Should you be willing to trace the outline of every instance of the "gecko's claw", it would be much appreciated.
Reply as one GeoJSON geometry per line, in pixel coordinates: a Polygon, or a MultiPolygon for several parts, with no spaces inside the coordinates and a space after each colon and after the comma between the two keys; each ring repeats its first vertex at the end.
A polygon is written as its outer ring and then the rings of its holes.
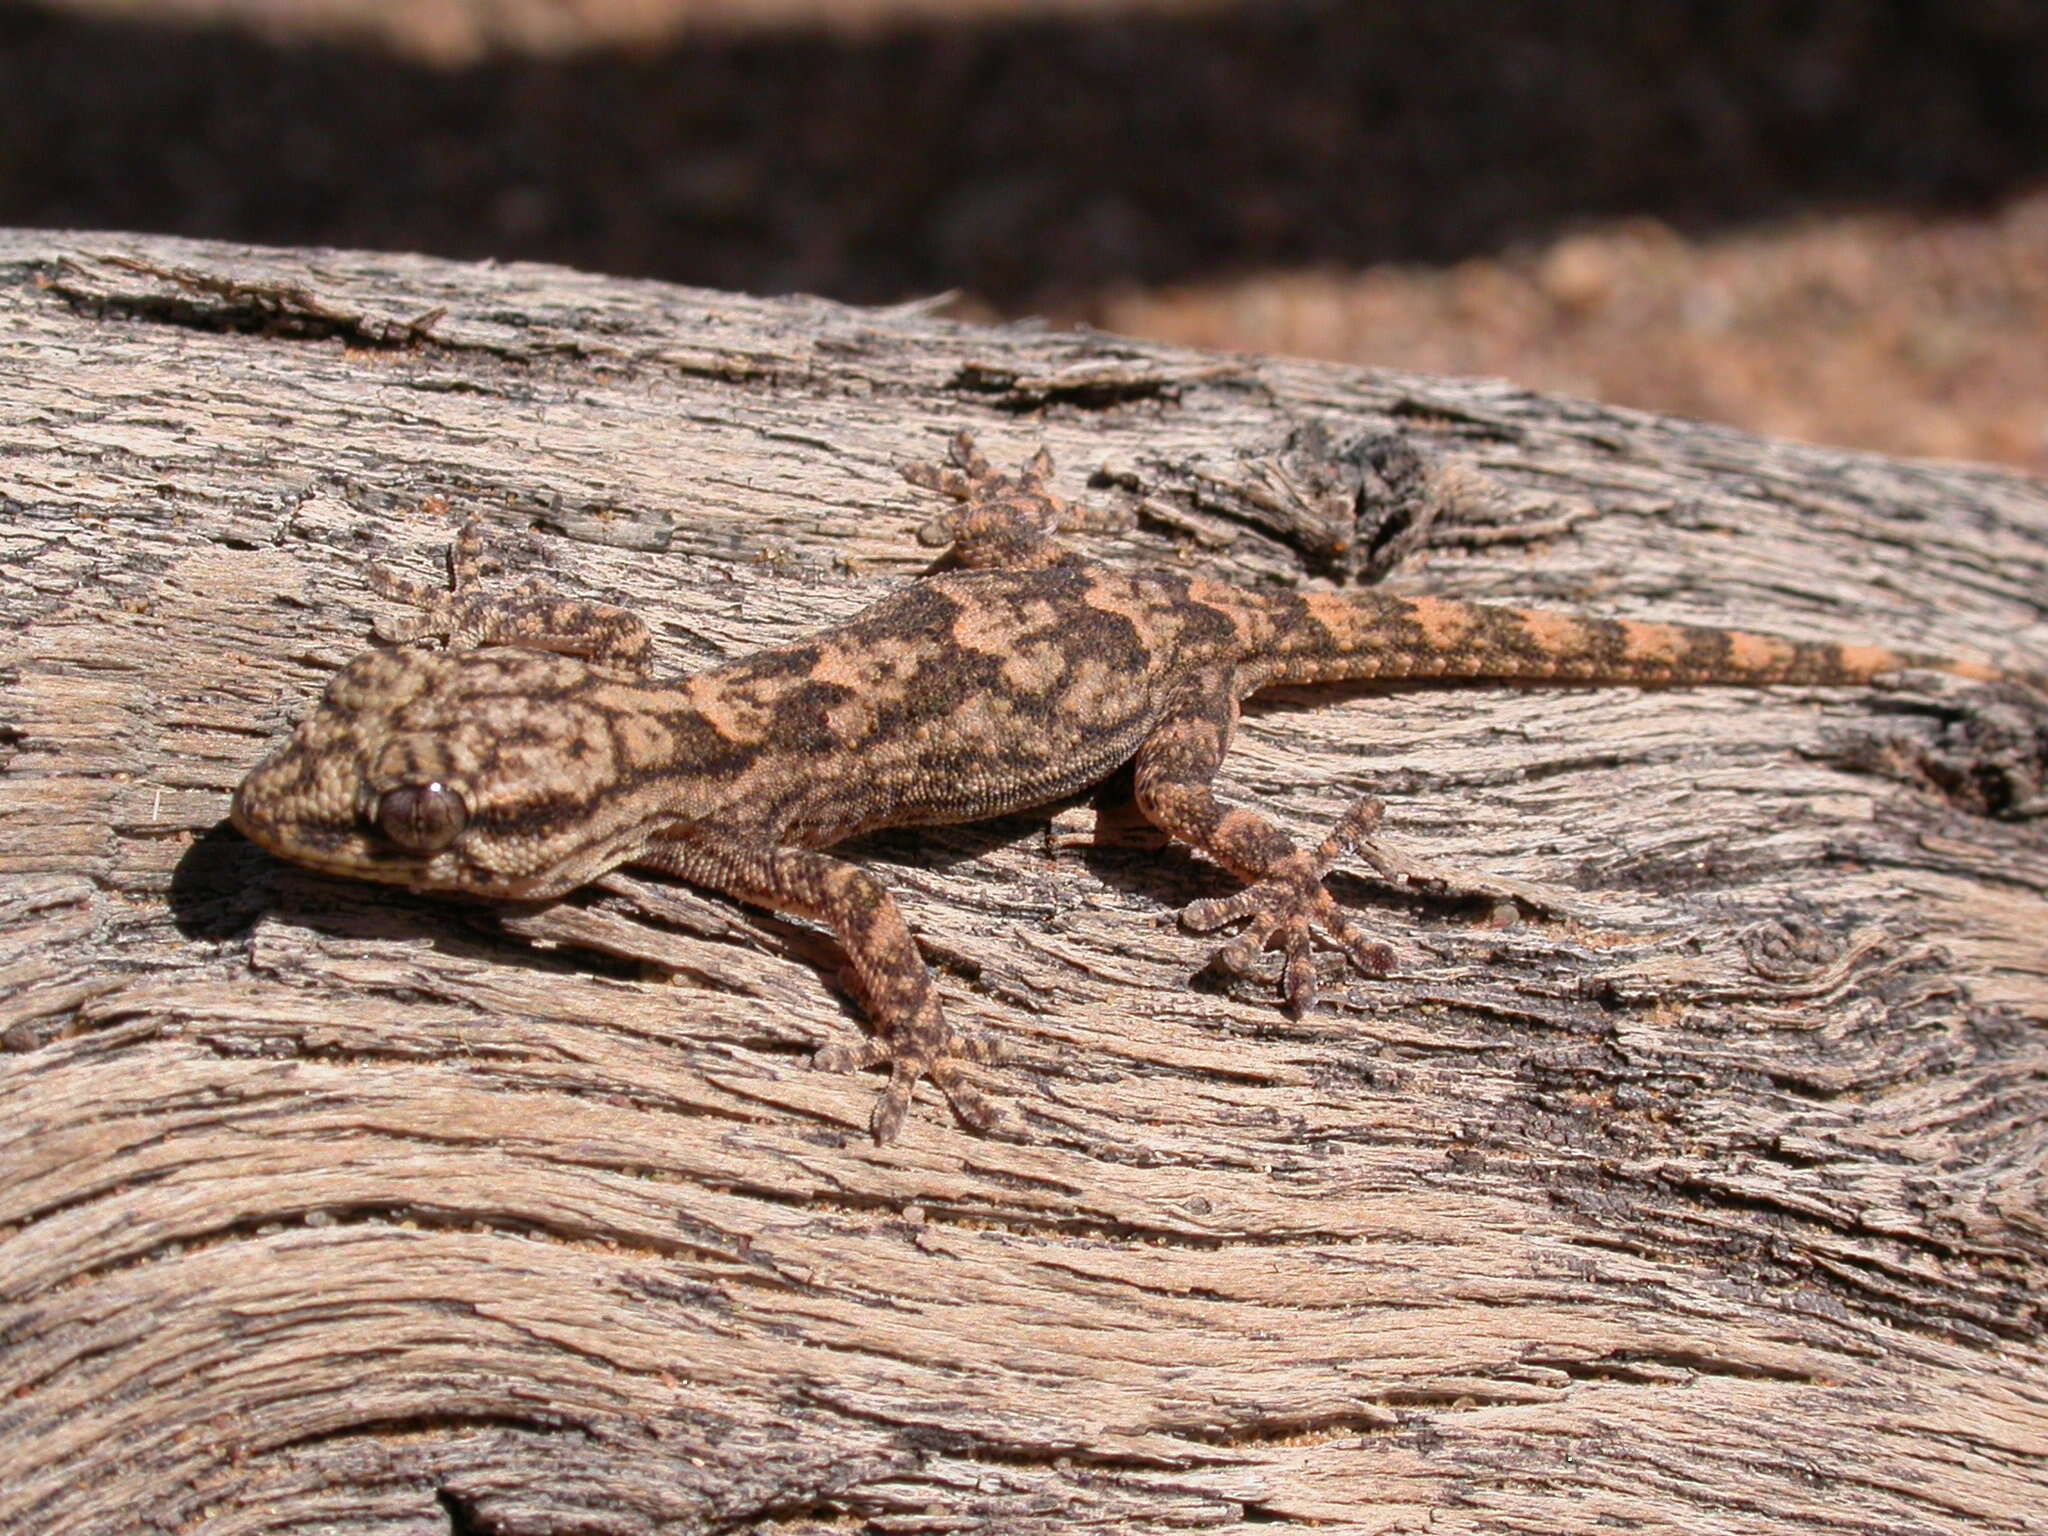
{"type": "Polygon", "coordinates": [[[970,1129],[985,1132],[1002,1128],[1008,1115],[968,1080],[964,1067],[991,1060],[996,1054],[994,1042],[982,1036],[960,1036],[949,1039],[947,1048],[936,1052],[908,1046],[897,1048],[881,1037],[829,1044],[813,1054],[813,1065],[826,1071],[851,1072],[888,1064],[891,1077],[876,1102],[869,1125],[876,1144],[894,1142],[905,1121],[917,1081],[927,1078],[944,1094],[955,1116],[970,1129]]]}
{"type": "Polygon", "coordinates": [[[997,474],[985,456],[975,447],[971,434],[961,431],[950,441],[948,455],[943,463],[916,462],[903,466],[902,473],[905,481],[961,502],[971,501],[989,491],[1010,488],[1029,491],[1039,490],[1052,464],[1043,448],[1021,475],[1012,478],[997,474]]]}
{"type": "Polygon", "coordinates": [[[1371,938],[1339,908],[1321,882],[1332,866],[1366,839],[1381,819],[1382,803],[1369,797],[1359,800],[1314,851],[1293,854],[1268,875],[1229,897],[1198,900],[1184,909],[1180,920],[1190,929],[1203,933],[1243,920],[1245,928],[1211,958],[1210,966],[1233,975],[1251,975],[1261,954],[1276,949],[1283,953],[1280,988],[1290,1011],[1298,1015],[1314,1007],[1317,989],[1312,940],[1318,930],[1333,941],[1357,969],[1375,976],[1390,972],[1396,959],[1390,947],[1371,938]]]}
{"type": "Polygon", "coordinates": [[[1371,975],[1385,974],[1393,968],[1394,956],[1389,946],[1369,938],[1342,912],[1320,882],[1320,874],[1291,870],[1257,882],[1230,897],[1195,901],[1182,912],[1182,922],[1193,931],[1206,932],[1242,920],[1246,927],[1211,958],[1210,966],[1233,975],[1252,975],[1259,956],[1270,949],[1282,952],[1281,989],[1289,1010],[1298,1015],[1313,1009],[1317,989],[1312,940],[1318,929],[1335,942],[1355,967],[1371,975]]]}

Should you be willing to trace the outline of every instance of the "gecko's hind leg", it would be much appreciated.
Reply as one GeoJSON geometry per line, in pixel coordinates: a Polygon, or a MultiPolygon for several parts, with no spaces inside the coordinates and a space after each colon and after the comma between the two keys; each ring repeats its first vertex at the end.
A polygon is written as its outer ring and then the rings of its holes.
{"type": "Polygon", "coordinates": [[[1328,935],[1359,969],[1377,976],[1393,969],[1393,950],[1372,938],[1340,908],[1321,882],[1338,861],[1354,851],[1380,822],[1383,806],[1376,798],[1359,800],[1313,851],[1294,850],[1271,866],[1271,872],[1232,896],[1194,901],[1182,912],[1182,922],[1193,931],[1209,932],[1242,920],[1244,928],[1211,958],[1211,965],[1230,974],[1250,974],[1262,952],[1278,949],[1285,955],[1281,989],[1291,1011],[1300,1014],[1314,1005],[1316,990],[1311,939],[1318,928],[1328,935]]]}
{"type": "Polygon", "coordinates": [[[1301,1014],[1313,1006],[1317,989],[1312,942],[1317,932],[1327,935],[1362,972],[1382,975],[1393,967],[1393,951],[1373,939],[1338,907],[1321,882],[1334,864],[1366,839],[1381,819],[1380,802],[1362,798],[1314,850],[1301,850],[1280,828],[1254,812],[1221,804],[1210,789],[1237,715],[1233,679],[1225,668],[1191,678],[1174,707],[1136,753],[1134,783],[1136,798],[1146,816],[1174,836],[1198,848],[1248,885],[1235,895],[1193,902],[1181,916],[1187,927],[1204,932],[1242,921],[1245,928],[1212,958],[1213,966],[1244,974],[1268,948],[1283,952],[1282,993],[1290,1009],[1301,1014]]]}
{"type": "Polygon", "coordinates": [[[1128,514],[1070,503],[1046,488],[1054,464],[1048,450],[1041,446],[1016,475],[997,473],[964,430],[953,439],[945,464],[911,464],[902,471],[908,482],[949,497],[960,505],[929,520],[918,532],[920,544],[947,549],[941,563],[961,569],[1039,569],[1075,562],[1082,557],[1052,536],[1057,532],[1112,529],[1130,525],[1128,514]]]}

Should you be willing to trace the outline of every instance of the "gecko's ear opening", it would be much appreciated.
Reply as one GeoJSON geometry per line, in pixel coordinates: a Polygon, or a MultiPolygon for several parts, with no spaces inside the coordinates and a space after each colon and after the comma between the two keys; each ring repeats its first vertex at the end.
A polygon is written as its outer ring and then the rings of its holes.
{"type": "Polygon", "coordinates": [[[425,854],[439,852],[454,842],[468,822],[468,809],[460,794],[439,781],[422,784],[404,785],[383,794],[379,799],[376,818],[380,830],[394,843],[410,853],[425,854]]]}

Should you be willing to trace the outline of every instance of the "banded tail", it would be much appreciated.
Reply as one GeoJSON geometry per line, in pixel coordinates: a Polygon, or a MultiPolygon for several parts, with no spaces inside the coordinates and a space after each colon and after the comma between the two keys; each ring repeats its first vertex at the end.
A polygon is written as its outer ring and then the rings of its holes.
{"type": "Polygon", "coordinates": [[[1886,673],[1910,669],[1932,670],[1985,682],[2022,680],[1984,661],[1700,626],[1595,618],[1554,611],[1486,605],[1445,598],[1316,593],[1275,599],[1273,659],[1260,685],[1379,679],[1465,679],[1508,682],[1656,685],[1747,684],[1863,685],[1886,673]]]}

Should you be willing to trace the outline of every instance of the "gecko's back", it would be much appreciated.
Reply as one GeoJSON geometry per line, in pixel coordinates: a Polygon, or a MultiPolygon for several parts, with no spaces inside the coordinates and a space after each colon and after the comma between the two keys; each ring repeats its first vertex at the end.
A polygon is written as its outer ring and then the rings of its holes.
{"type": "Polygon", "coordinates": [[[1189,583],[1171,575],[1130,575],[1094,565],[1070,564],[1036,570],[954,572],[915,582],[834,628],[690,678],[690,705],[725,730],[757,744],[761,758],[732,788],[720,811],[804,846],[823,846],[877,826],[973,820],[1043,804],[1105,777],[1135,752],[1166,710],[1175,683],[1193,667],[1228,663],[1242,644],[1225,614],[1189,601],[1189,583]]]}

